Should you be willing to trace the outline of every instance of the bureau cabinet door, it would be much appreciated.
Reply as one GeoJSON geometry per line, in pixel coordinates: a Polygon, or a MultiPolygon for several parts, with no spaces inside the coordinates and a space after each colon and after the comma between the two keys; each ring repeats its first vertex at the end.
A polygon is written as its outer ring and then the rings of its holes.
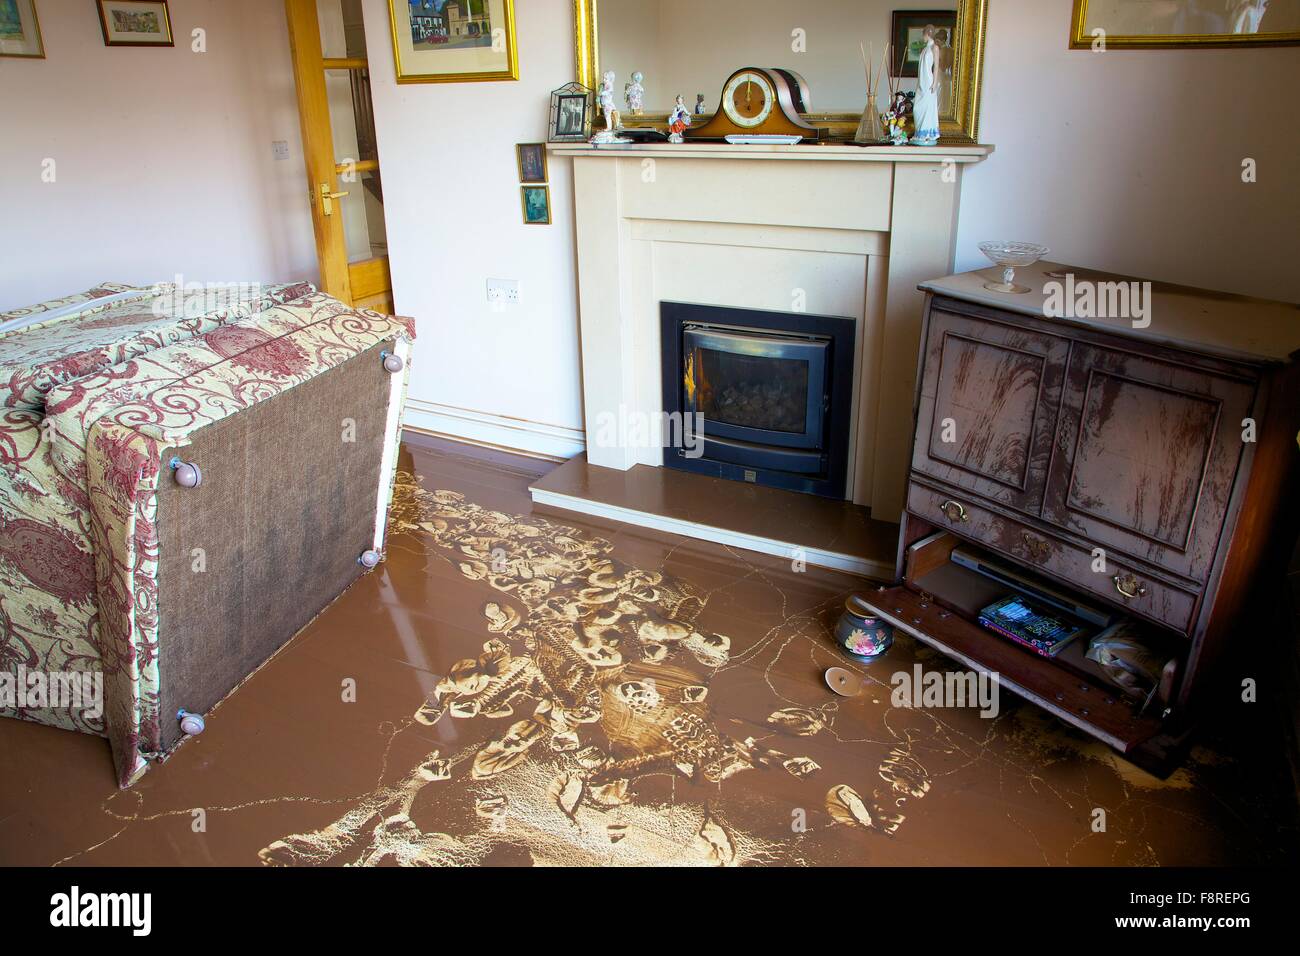
{"type": "Polygon", "coordinates": [[[1242,422],[1252,407],[1256,383],[1174,363],[1077,344],[1070,361],[1062,402],[1061,422],[1042,516],[1106,549],[1113,549],[1198,581],[1207,579],[1243,451],[1242,422]]]}
{"type": "Polygon", "coordinates": [[[1036,515],[1042,501],[1069,344],[1066,338],[971,317],[931,310],[918,408],[918,421],[913,460],[913,470],[1011,507],[1036,515]]]}

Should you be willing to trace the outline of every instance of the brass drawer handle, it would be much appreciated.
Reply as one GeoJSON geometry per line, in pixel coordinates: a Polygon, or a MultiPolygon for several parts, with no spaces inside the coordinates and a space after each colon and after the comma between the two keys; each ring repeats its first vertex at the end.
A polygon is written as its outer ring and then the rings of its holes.
{"type": "Polygon", "coordinates": [[[1146,596],[1147,588],[1143,585],[1131,574],[1116,574],[1113,578],[1113,582],[1117,591],[1126,599],[1132,599],[1146,596]]]}
{"type": "Polygon", "coordinates": [[[940,509],[950,521],[954,521],[969,522],[969,515],[964,506],[955,501],[949,500],[940,505],[940,509]]]}

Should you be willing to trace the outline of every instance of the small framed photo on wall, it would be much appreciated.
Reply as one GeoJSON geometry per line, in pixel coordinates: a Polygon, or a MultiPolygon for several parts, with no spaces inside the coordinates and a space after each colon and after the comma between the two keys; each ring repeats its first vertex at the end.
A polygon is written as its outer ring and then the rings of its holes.
{"type": "Polygon", "coordinates": [[[544,144],[540,143],[517,144],[517,155],[520,183],[546,183],[548,179],[547,158],[544,144]]]}
{"type": "Polygon", "coordinates": [[[44,58],[45,54],[34,0],[0,0],[0,56],[9,57],[44,58]]]}
{"type": "Polygon", "coordinates": [[[551,225],[551,215],[549,186],[530,186],[526,185],[521,187],[523,214],[524,223],[530,225],[551,225]]]}
{"type": "Polygon", "coordinates": [[[166,0],[96,0],[105,46],[150,46],[173,47],[174,43],[168,8],[166,0]]]}

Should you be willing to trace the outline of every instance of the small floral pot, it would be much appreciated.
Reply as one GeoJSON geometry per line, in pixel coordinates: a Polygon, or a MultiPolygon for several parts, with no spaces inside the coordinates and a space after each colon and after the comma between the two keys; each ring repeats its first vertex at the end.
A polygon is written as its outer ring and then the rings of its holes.
{"type": "Polygon", "coordinates": [[[845,609],[836,627],[836,638],[842,650],[849,656],[860,661],[871,661],[884,654],[893,644],[893,628],[876,616],[874,611],[862,602],[861,598],[854,594],[845,603],[845,609]]]}

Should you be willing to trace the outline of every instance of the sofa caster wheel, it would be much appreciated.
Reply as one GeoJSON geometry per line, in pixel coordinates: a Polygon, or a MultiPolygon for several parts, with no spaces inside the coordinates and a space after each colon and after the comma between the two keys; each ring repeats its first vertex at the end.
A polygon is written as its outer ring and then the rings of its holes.
{"type": "Polygon", "coordinates": [[[396,374],[402,371],[405,366],[405,362],[401,357],[387,351],[382,351],[381,357],[385,370],[392,374],[396,374]]]}
{"type": "Polygon", "coordinates": [[[202,483],[202,474],[200,468],[195,464],[173,457],[169,463],[175,482],[183,488],[196,488],[202,483]]]}
{"type": "Polygon", "coordinates": [[[189,712],[181,708],[177,715],[180,725],[180,729],[188,736],[196,736],[202,733],[205,728],[205,720],[201,715],[189,712]]]}
{"type": "Polygon", "coordinates": [[[380,564],[382,557],[378,551],[372,550],[367,550],[360,555],[358,562],[361,566],[367,569],[372,569],[380,564]]]}

